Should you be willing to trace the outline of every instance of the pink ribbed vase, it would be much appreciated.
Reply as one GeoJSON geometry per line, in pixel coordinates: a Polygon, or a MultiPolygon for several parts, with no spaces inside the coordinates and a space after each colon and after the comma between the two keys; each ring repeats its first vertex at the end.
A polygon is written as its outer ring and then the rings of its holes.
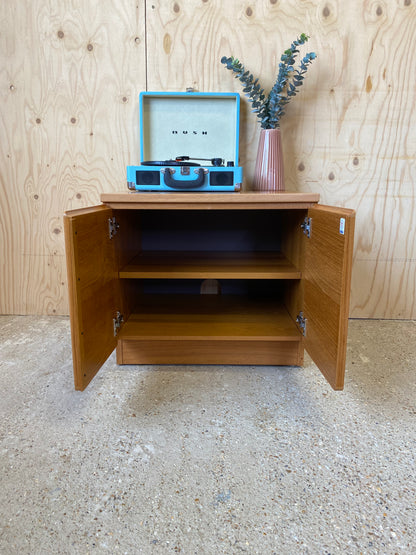
{"type": "Polygon", "coordinates": [[[254,176],[254,190],[276,192],[285,190],[284,181],[284,174],[282,148],[280,128],[275,129],[262,129],[260,133],[254,176]]]}

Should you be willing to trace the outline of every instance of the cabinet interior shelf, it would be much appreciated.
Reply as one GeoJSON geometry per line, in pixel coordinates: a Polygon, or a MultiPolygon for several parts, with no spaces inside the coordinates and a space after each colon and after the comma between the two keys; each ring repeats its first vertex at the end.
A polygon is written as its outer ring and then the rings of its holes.
{"type": "Polygon", "coordinates": [[[198,340],[207,341],[211,340],[222,341],[233,340],[256,341],[301,341],[300,332],[284,306],[278,299],[273,300],[268,297],[249,297],[241,295],[180,295],[165,294],[161,295],[143,295],[135,309],[123,326],[120,332],[119,339],[166,340],[198,340]]]}
{"type": "Polygon", "coordinates": [[[224,251],[142,251],[131,262],[119,271],[119,278],[162,278],[217,279],[301,279],[301,272],[281,252],[269,251],[254,252],[224,251]]]}

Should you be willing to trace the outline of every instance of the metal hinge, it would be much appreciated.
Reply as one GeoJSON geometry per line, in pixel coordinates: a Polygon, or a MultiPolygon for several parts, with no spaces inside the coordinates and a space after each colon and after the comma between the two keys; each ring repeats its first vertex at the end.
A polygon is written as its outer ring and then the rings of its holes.
{"type": "Polygon", "coordinates": [[[306,324],[307,320],[304,316],[303,312],[301,310],[298,315],[296,319],[296,321],[301,331],[303,336],[306,336],[306,324]]]}
{"type": "Polygon", "coordinates": [[[303,222],[301,225],[303,232],[309,239],[311,235],[312,222],[312,218],[308,217],[305,217],[303,222]]]}
{"type": "Polygon", "coordinates": [[[113,324],[114,336],[116,337],[121,327],[122,322],[124,321],[123,319],[123,315],[118,311],[117,310],[116,315],[113,319],[113,324]]]}
{"type": "Polygon", "coordinates": [[[116,234],[119,228],[119,223],[117,222],[115,217],[113,217],[108,219],[109,231],[109,238],[112,239],[116,234]]]}

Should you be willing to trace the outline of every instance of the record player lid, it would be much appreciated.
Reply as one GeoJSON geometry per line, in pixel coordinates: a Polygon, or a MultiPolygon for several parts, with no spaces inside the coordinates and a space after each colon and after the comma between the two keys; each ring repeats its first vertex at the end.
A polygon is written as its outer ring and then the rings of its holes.
{"type": "Polygon", "coordinates": [[[209,158],[220,157],[225,160],[234,162],[238,166],[239,120],[240,96],[236,93],[202,93],[154,92],[141,92],[140,97],[140,160],[145,161],[157,161],[157,165],[198,165],[193,163],[171,163],[170,158],[174,158],[179,153],[191,153],[194,158],[209,158]]]}

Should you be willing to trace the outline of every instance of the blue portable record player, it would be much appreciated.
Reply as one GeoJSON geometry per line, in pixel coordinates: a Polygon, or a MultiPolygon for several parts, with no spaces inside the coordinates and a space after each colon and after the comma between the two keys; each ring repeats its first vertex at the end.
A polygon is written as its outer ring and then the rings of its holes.
{"type": "Polygon", "coordinates": [[[128,188],[133,191],[169,191],[226,192],[241,191],[243,172],[238,164],[240,96],[236,93],[156,92],[141,92],[140,97],[140,166],[127,166],[127,180],[128,188]]]}

